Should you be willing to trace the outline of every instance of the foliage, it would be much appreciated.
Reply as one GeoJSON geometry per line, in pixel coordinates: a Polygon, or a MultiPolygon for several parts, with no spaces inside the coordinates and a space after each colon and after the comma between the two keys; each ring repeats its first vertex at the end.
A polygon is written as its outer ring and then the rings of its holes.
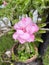
{"type": "Polygon", "coordinates": [[[11,45],[13,45],[14,41],[10,41],[13,40],[12,37],[12,35],[7,35],[9,34],[2,36],[0,39],[0,52],[3,52],[7,50],[5,49],[11,48],[11,45]],[[6,46],[6,47],[5,48],[5,46],[6,46]]]}
{"type": "Polygon", "coordinates": [[[18,55],[16,56],[13,52],[12,55],[12,60],[18,61],[22,61],[23,62],[28,59],[28,56],[30,58],[34,56],[36,54],[38,57],[38,52],[36,52],[34,47],[35,47],[33,43],[28,43],[30,44],[26,43],[22,45],[20,44],[19,44],[17,52],[18,55]]]}
{"type": "MultiPolygon", "coordinates": [[[[46,15],[47,15],[49,11],[48,10],[49,6],[48,8],[49,4],[49,0],[12,0],[14,1],[10,0],[4,0],[6,1],[7,1],[8,4],[5,8],[1,9],[0,10],[0,17],[5,16],[9,18],[11,18],[9,19],[13,21],[15,19],[19,18],[19,16],[21,16],[23,14],[29,14],[31,10],[38,10],[38,11],[40,15],[40,17],[44,18],[43,17],[43,16],[46,17],[46,15]],[[47,12],[47,13],[46,14],[46,12],[47,12]]],[[[2,3],[3,0],[0,0],[2,3]]]]}
{"type": "Polygon", "coordinates": [[[8,34],[3,36],[0,38],[0,65],[8,65],[6,63],[2,63],[1,60],[1,56],[4,52],[8,50],[13,46],[14,42],[12,38],[12,34],[8,34]]]}

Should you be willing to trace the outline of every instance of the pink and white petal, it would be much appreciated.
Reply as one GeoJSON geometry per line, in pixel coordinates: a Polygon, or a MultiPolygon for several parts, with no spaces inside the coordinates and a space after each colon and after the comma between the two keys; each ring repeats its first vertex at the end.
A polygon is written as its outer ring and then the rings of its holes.
{"type": "Polygon", "coordinates": [[[32,34],[38,31],[39,29],[37,25],[33,26],[35,25],[29,25],[26,27],[26,31],[31,34],[32,34]]]}
{"type": "Polygon", "coordinates": [[[16,40],[18,36],[16,32],[13,34],[13,39],[15,39],[16,40]]]}
{"type": "Polygon", "coordinates": [[[14,26],[15,31],[16,30],[20,28],[18,24],[16,23],[14,26]]]}
{"type": "Polygon", "coordinates": [[[32,24],[32,21],[30,17],[25,17],[27,18],[22,18],[22,23],[24,23],[25,27],[28,25],[32,24]]]}
{"type": "Polygon", "coordinates": [[[23,35],[24,34],[23,30],[17,30],[17,34],[19,35],[23,35]]]}
{"type": "Polygon", "coordinates": [[[30,42],[34,42],[35,36],[33,35],[31,35],[29,39],[26,41],[30,42]]]}
{"type": "Polygon", "coordinates": [[[24,44],[26,41],[25,40],[20,38],[21,37],[18,37],[18,41],[22,44],[24,44]]]}
{"type": "Polygon", "coordinates": [[[35,24],[34,23],[35,31],[36,33],[39,29],[39,27],[35,24]]]}
{"type": "Polygon", "coordinates": [[[29,17],[24,17],[26,18],[22,18],[23,23],[24,22],[28,22],[30,24],[32,21],[33,20],[29,17]]]}
{"type": "Polygon", "coordinates": [[[32,26],[31,31],[33,33],[38,32],[39,29],[37,25],[36,26],[32,26]]]}
{"type": "Polygon", "coordinates": [[[17,30],[17,29],[21,29],[22,25],[23,27],[22,21],[20,21],[14,25],[14,29],[17,30]]]}
{"type": "Polygon", "coordinates": [[[26,27],[26,31],[30,34],[34,33],[35,31],[35,29],[33,28],[36,28],[31,26],[33,25],[30,25],[26,27]]]}
{"type": "Polygon", "coordinates": [[[23,20],[20,20],[18,23],[19,27],[21,28],[25,28],[26,27],[25,23],[27,22],[23,20]]]}
{"type": "Polygon", "coordinates": [[[20,35],[21,38],[26,40],[29,39],[30,35],[27,33],[22,34],[24,35],[20,35]]]}
{"type": "Polygon", "coordinates": [[[37,28],[34,26],[32,26],[31,31],[31,33],[33,33],[37,32],[37,28]]]}
{"type": "Polygon", "coordinates": [[[32,24],[32,19],[29,17],[26,18],[26,23],[31,24],[32,24]]]}

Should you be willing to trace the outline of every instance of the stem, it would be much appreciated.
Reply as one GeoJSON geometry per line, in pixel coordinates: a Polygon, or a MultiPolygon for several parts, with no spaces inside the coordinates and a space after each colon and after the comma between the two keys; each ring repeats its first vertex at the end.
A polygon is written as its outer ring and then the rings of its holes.
{"type": "MultiPolygon", "coordinates": [[[[37,24],[42,24],[42,22],[38,22],[37,24]]],[[[48,23],[49,25],[49,22],[45,22],[47,23],[43,23],[47,25],[48,23]]]]}
{"type": "Polygon", "coordinates": [[[30,53],[29,43],[25,43],[26,51],[30,53]]]}
{"type": "Polygon", "coordinates": [[[40,30],[42,30],[49,31],[49,28],[40,28],[40,30]]]}

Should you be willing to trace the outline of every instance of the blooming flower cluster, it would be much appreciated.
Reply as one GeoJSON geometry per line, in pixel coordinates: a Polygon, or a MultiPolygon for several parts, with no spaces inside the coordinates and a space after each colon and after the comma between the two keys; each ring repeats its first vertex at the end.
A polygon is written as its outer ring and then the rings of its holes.
{"type": "Polygon", "coordinates": [[[31,18],[29,17],[25,17],[23,18],[19,21],[19,22],[14,25],[14,29],[17,31],[13,34],[13,39],[17,40],[22,44],[26,42],[34,42],[35,37],[34,33],[36,33],[39,29],[39,27],[34,23],[33,22],[31,18]]]}

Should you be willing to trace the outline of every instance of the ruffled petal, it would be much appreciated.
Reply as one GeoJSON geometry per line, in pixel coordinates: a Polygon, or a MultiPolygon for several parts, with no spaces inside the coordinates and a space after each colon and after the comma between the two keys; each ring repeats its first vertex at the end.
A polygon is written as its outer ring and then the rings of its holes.
{"type": "Polygon", "coordinates": [[[31,34],[32,34],[38,31],[39,29],[37,25],[35,24],[33,25],[29,25],[26,27],[26,31],[31,34]]]}
{"type": "Polygon", "coordinates": [[[23,30],[17,30],[17,34],[19,35],[23,35],[24,34],[23,30]]]}
{"type": "Polygon", "coordinates": [[[13,35],[13,39],[17,40],[18,35],[17,35],[16,31],[13,35]]]}
{"type": "Polygon", "coordinates": [[[27,33],[22,34],[24,35],[20,35],[21,38],[26,40],[29,39],[30,35],[27,33]]]}
{"type": "Polygon", "coordinates": [[[20,38],[19,36],[18,38],[19,42],[22,44],[24,44],[26,41],[25,40],[20,38]]]}
{"type": "Polygon", "coordinates": [[[34,42],[35,36],[34,35],[30,35],[29,40],[28,38],[27,42],[34,42]]]}

